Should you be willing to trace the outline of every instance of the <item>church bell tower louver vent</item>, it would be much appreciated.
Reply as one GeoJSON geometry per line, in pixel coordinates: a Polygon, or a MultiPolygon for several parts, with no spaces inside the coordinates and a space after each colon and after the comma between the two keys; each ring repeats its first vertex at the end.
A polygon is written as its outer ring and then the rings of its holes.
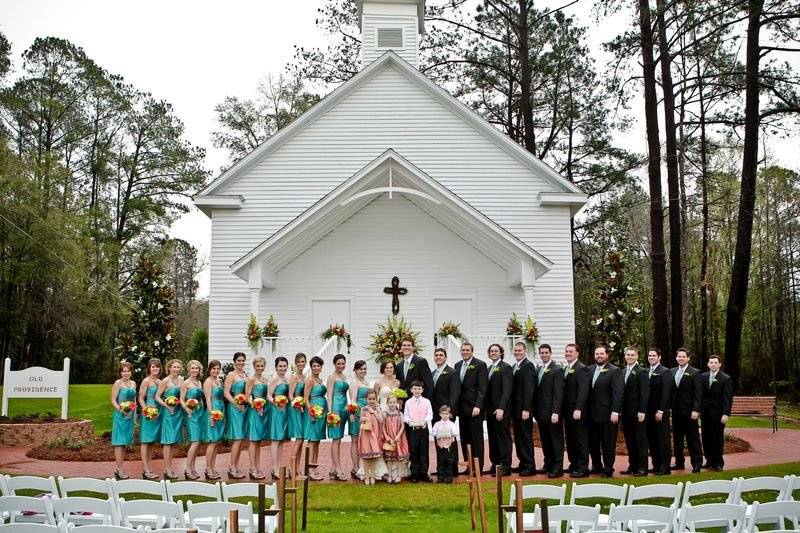
{"type": "Polygon", "coordinates": [[[424,32],[424,16],[425,0],[355,0],[358,8],[359,21],[362,37],[362,68],[368,65],[383,54],[390,50],[396,53],[405,60],[414,66],[418,68],[418,35],[424,32]]]}

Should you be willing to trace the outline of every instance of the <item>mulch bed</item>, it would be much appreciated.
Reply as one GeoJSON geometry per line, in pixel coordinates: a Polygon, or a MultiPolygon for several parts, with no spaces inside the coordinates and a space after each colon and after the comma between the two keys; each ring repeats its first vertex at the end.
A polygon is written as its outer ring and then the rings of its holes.
{"type": "MultiPolygon", "coordinates": [[[[54,461],[74,461],[97,462],[114,461],[114,448],[110,443],[110,437],[96,437],[92,440],[84,441],[85,445],[78,449],[71,449],[63,447],[50,447],[46,445],[41,445],[31,449],[25,455],[30,458],[54,461]]],[[[125,460],[141,460],[140,446],[136,445],[126,449],[125,460]]],[[[185,444],[176,446],[173,451],[173,458],[182,458],[186,457],[189,446],[185,444]]],[[[151,447],[153,459],[163,459],[162,446],[155,444],[151,447]]],[[[225,453],[230,451],[230,445],[223,441],[217,445],[217,453],[225,453]]],[[[197,456],[204,456],[206,444],[201,444],[197,456]]]]}
{"type": "Polygon", "coordinates": [[[0,416],[0,424],[51,424],[56,423],[79,422],[83,419],[75,418],[61,419],[60,416],[54,413],[46,413],[44,414],[22,414],[11,417],[5,416],[0,416]]]}

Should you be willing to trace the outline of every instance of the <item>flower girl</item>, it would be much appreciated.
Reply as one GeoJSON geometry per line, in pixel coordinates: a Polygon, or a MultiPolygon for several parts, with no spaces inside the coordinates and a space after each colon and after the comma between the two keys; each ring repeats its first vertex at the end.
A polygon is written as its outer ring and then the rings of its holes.
{"type": "Polygon", "coordinates": [[[399,399],[393,395],[387,399],[387,410],[384,421],[383,428],[383,446],[384,458],[386,462],[388,471],[388,483],[399,483],[401,479],[401,464],[409,458],[410,454],[407,439],[404,430],[403,416],[399,409],[399,399]]]}
{"type": "Polygon", "coordinates": [[[378,396],[374,390],[369,390],[366,395],[367,405],[361,409],[359,434],[357,444],[359,457],[362,459],[364,467],[364,484],[373,486],[375,482],[375,469],[377,461],[382,455],[382,432],[383,415],[378,405],[378,396]]]}

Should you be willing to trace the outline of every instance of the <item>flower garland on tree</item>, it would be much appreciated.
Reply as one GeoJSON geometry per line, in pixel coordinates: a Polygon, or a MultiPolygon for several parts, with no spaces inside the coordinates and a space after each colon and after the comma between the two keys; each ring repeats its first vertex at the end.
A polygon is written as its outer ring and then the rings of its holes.
{"type": "Polygon", "coordinates": [[[611,361],[622,362],[625,346],[635,340],[634,322],[641,309],[634,304],[633,298],[634,288],[627,283],[625,272],[626,264],[620,253],[612,252],[607,255],[599,296],[602,308],[599,313],[594,316],[592,323],[597,328],[597,340],[604,343],[609,347],[611,361]]]}
{"type": "Polygon", "coordinates": [[[400,349],[402,340],[407,337],[411,337],[414,341],[414,353],[417,354],[421,351],[422,347],[418,342],[419,332],[412,330],[410,324],[405,321],[403,317],[389,316],[386,322],[378,325],[378,333],[370,336],[372,342],[367,348],[374,356],[374,360],[379,363],[390,361],[397,363],[402,357],[400,349]]]}
{"type": "Polygon", "coordinates": [[[165,362],[175,357],[175,349],[173,292],[162,280],[163,272],[160,265],[149,255],[143,254],[138,260],[132,281],[132,296],[136,306],[132,316],[130,333],[120,336],[121,359],[130,362],[135,366],[132,379],[139,381],[147,375],[147,361],[151,358],[158,358],[165,362]]]}
{"type": "Polygon", "coordinates": [[[445,339],[448,335],[452,335],[455,339],[462,339],[463,336],[460,330],[460,323],[458,324],[448,321],[443,323],[440,327],[438,331],[438,335],[440,339],[445,339]]]}

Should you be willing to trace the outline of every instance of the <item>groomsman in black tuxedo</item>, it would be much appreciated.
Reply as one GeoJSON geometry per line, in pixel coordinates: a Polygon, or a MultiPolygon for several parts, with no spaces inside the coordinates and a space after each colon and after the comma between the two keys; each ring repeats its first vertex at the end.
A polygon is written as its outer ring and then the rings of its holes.
{"type": "Polygon", "coordinates": [[[572,343],[565,345],[565,357],[567,364],[564,370],[564,406],[562,412],[564,419],[567,452],[570,476],[576,478],[589,476],[588,462],[589,458],[589,434],[587,404],[591,381],[591,377],[586,366],[578,360],[580,352],[577,344],[572,343]]]}
{"type": "Polygon", "coordinates": [[[403,389],[407,394],[409,398],[412,396],[411,390],[411,384],[415,381],[421,381],[423,384],[423,396],[429,400],[431,400],[433,392],[433,383],[432,376],[429,365],[426,359],[414,354],[414,341],[412,337],[407,337],[402,340],[401,347],[402,359],[398,364],[396,370],[396,376],[400,383],[399,388],[403,389]]]}
{"type": "Polygon", "coordinates": [[[687,444],[693,473],[700,472],[703,459],[699,433],[698,422],[700,407],[700,399],[694,381],[700,375],[700,371],[690,365],[690,352],[685,348],[679,348],[676,353],[676,359],[678,366],[671,370],[674,389],[672,397],[673,451],[675,462],[671,469],[685,469],[684,448],[684,440],[687,444]]]}
{"type": "Polygon", "coordinates": [[[489,445],[489,454],[492,465],[490,471],[485,473],[496,475],[496,467],[501,466],[504,477],[511,475],[511,456],[512,446],[510,432],[510,403],[512,391],[512,367],[503,361],[504,353],[503,347],[498,344],[491,344],[487,351],[490,361],[488,372],[488,383],[485,404],[485,413],[489,445]]]}
{"type": "Polygon", "coordinates": [[[647,476],[648,458],[648,448],[645,418],[650,395],[648,371],[640,367],[638,362],[639,354],[637,349],[633,347],[627,347],[624,354],[626,365],[621,371],[623,378],[623,392],[622,425],[629,461],[628,469],[621,473],[626,474],[632,474],[637,477],[647,476]]]}
{"type": "Polygon", "coordinates": [[[539,354],[543,364],[537,369],[536,376],[537,383],[536,392],[536,418],[539,429],[541,443],[544,455],[544,470],[550,479],[563,476],[563,430],[561,416],[564,386],[563,369],[552,361],[552,350],[549,344],[542,344],[539,348],[539,354]]]}
{"type": "Polygon", "coordinates": [[[595,470],[599,470],[605,479],[613,476],[619,417],[622,406],[622,379],[618,367],[608,362],[609,354],[606,346],[600,345],[595,350],[595,363],[588,368],[591,378],[591,387],[589,395],[589,403],[591,426],[590,437],[591,445],[592,465],[595,470]]]}
{"type": "MultiPolygon", "coordinates": [[[[459,420],[459,432],[461,439],[462,454],[465,461],[467,460],[467,446],[471,445],[473,457],[479,459],[479,473],[483,471],[484,455],[483,416],[484,405],[488,384],[488,376],[486,364],[474,356],[474,346],[468,342],[463,342],[460,351],[462,360],[457,363],[454,369],[460,383],[460,392],[458,404],[459,420]]],[[[466,470],[459,474],[467,474],[466,470]]]]}
{"type": "Polygon", "coordinates": [[[533,444],[534,397],[536,388],[535,366],[527,357],[526,346],[524,342],[516,342],[513,348],[515,362],[512,370],[513,384],[511,402],[511,412],[516,452],[519,462],[518,469],[520,476],[532,476],[535,472],[535,462],[533,444]]]}
{"type": "Polygon", "coordinates": [[[733,384],[730,376],[722,371],[720,357],[716,355],[710,355],[708,362],[709,371],[701,374],[695,381],[695,386],[700,404],[700,416],[702,420],[702,438],[706,461],[711,469],[715,471],[722,471],[724,466],[724,432],[725,426],[730,416],[733,398],[733,384]]]}
{"type": "MultiPolygon", "coordinates": [[[[446,405],[450,407],[451,412],[456,412],[458,403],[460,384],[457,376],[453,368],[447,365],[447,356],[446,351],[442,348],[437,348],[434,352],[434,357],[435,367],[432,372],[433,386],[433,392],[431,402],[436,417],[442,405],[446,405]]],[[[453,461],[453,476],[457,475],[457,461],[453,461]]],[[[457,446],[454,439],[452,449],[455,457],[457,457],[457,446]]]]}
{"type": "Polygon", "coordinates": [[[652,461],[653,472],[657,475],[670,475],[670,405],[673,386],[673,377],[671,371],[661,364],[661,351],[657,348],[651,348],[648,352],[648,359],[649,367],[648,371],[650,392],[646,416],[648,444],[652,461]]]}

